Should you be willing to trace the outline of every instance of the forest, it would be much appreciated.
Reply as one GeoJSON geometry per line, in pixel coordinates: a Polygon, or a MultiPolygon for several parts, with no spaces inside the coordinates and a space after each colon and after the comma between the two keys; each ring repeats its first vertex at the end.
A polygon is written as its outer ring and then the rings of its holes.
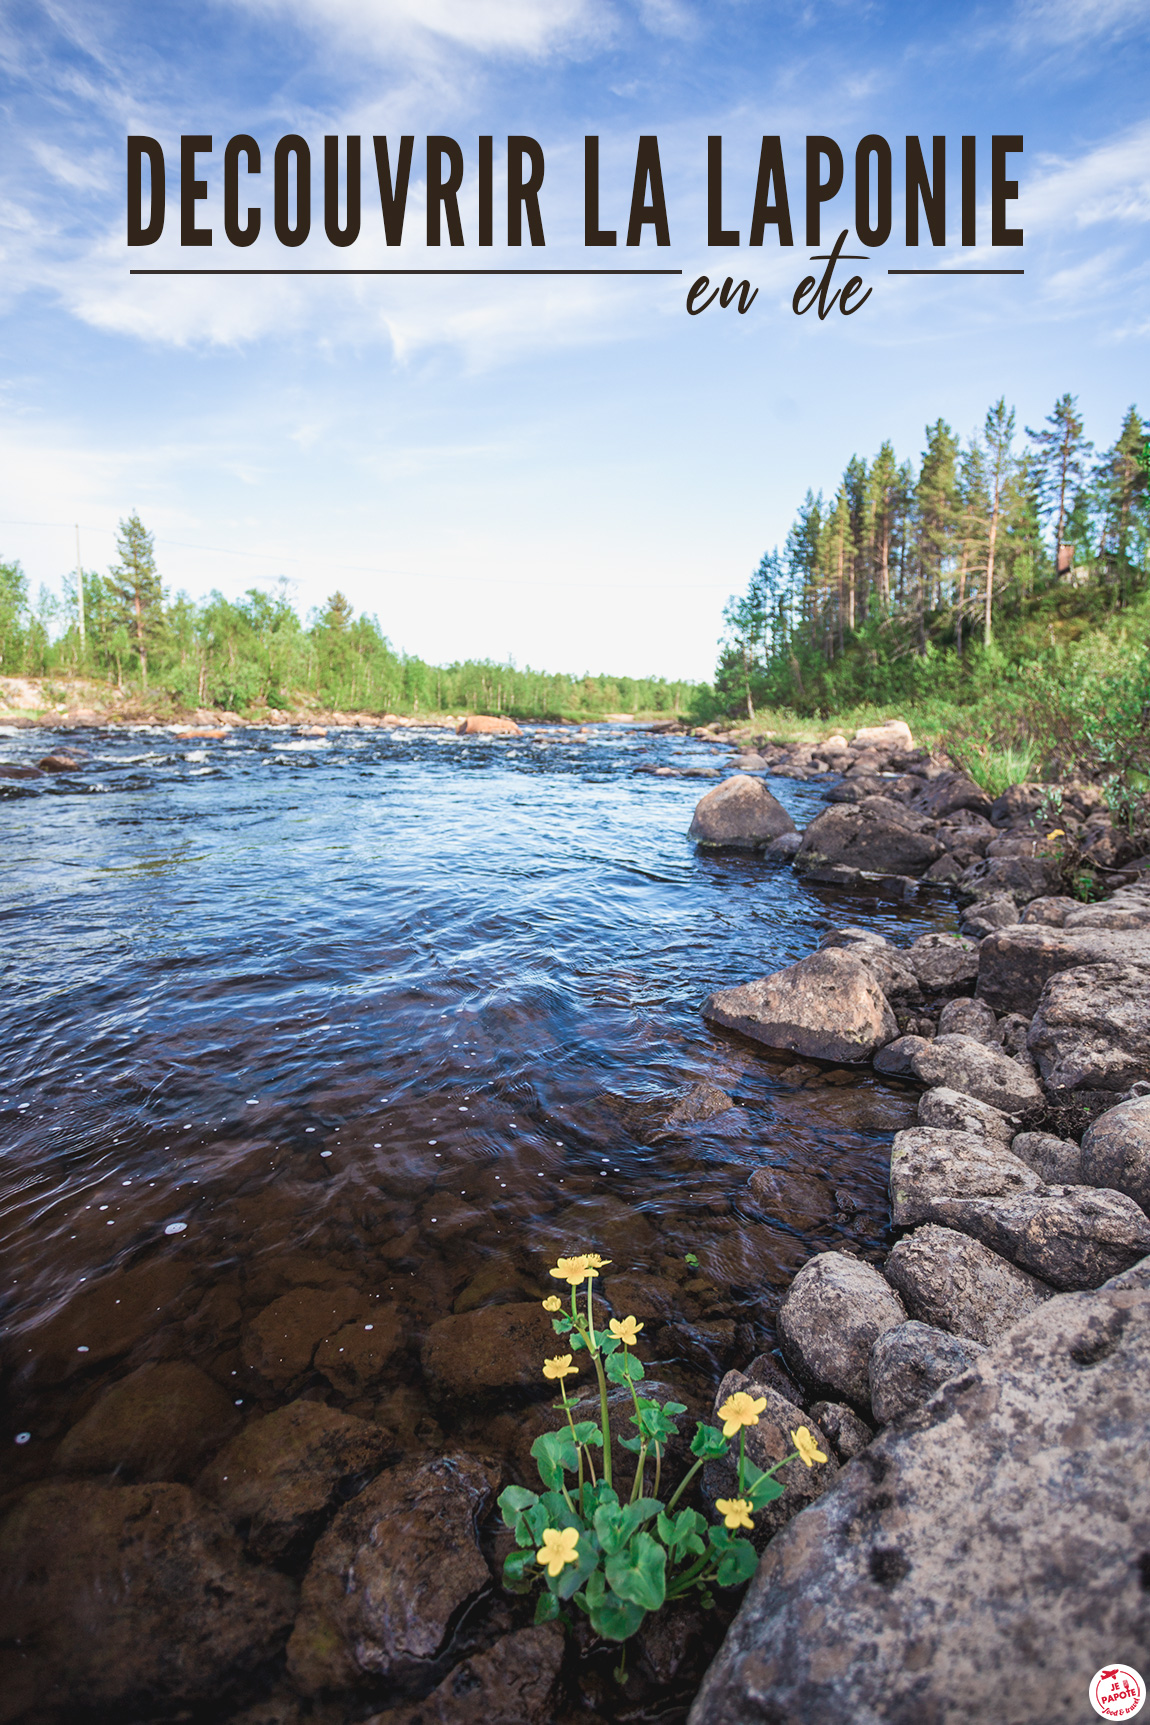
{"type": "Polygon", "coordinates": [[[357,613],[339,590],[302,622],[282,585],[273,593],[252,588],[238,601],[213,591],[203,601],[164,591],[152,537],[135,513],[120,523],[117,562],[106,575],[84,569],[81,589],[73,573],[61,599],[44,588],[33,604],[19,563],[0,563],[0,675],[96,679],[152,707],[213,708],[246,714],[292,710],[302,704],[333,710],[402,714],[480,712],[533,718],[592,717],[610,713],[682,715],[694,697],[694,685],[661,679],[543,673],[509,664],[471,660],[440,666],[395,650],[374,617],[357,613]]]}
{"type": "Polygon", "coordinates": [[[942,417],[925,427],[925,445],[916,466],[885,441],[871,460],[852,456],[832,496],[807,491],[782,549],[765,553],[745,593],[728,603],[715,683],[716,710],[749,718],[764,710],[822,717],[866,704],[941,700],[962,709],[1069,676],[1131,639],[1145,653],[1150,572],[1150,442],[1140,413],[1131,406],[1112,445],[1096,453],[1073,395],[1063,394],[1040,428],[1020,431],[1004,397],[991,406],[979,431],[964,441],[942,417]]]}

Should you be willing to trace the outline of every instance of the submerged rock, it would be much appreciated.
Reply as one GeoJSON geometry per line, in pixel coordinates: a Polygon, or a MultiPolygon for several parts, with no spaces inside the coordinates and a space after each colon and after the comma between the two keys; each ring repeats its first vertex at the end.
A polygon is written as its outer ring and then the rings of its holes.
{"type": "Polygon", "coordinates": [[[552,1700],[563,1657],[564,1637],[557,1624],[518,1630],[499,1639],[489,1651],[464,1660],[423,1700],[372,1715],[364,1725],[549,1725],[554,1716],[552,1700]]]}
{"type": "Polygon", "coordinates": [[[181,1484],[106,1485],[80,1482],[34,1486],[0,1524],[0,1608],[8,1650],[3,1656],[4,1683],[0,1719],[15,1720],[29,1708],[62,1710],[71,1718],[96,1707],[127,1720],[181,1703],[215,1702],[228,1683],[280,1652],[295,1612],[296,1590],[288,1578],[245,1561],[239,1542],[221,1514],[181,1484]]]}
{"type": "Polygon", "coordinates": [[[876,1421],[886,1425],[928,1399],[943,1384],[967,1370],[986,1350],[983,1345],[915,1319],[882,1332],[873,1345],[870,1358],[871,1407],[876,1421]]]}
{"type": "Polygon", "coordinates": [[[896,1243],[884,1266],[884,1276],[901,1297],[912,1318],[987,1345],[997,1342],[1006,1331],[1053,1295],[1052,1289],[968,1234],[928,1223],[896,1243]]]}
{"type": "Polygon", "coordinates": [[[541,1372],[544,1358],[561,1351],[549,1317],[537,1301],[492,1306],[446,1317],[431,1326],[425,1336],[421,1353],[423,1370],[434,1395],[466,1397],[510,1390],[531,1391],[538,1397],[549,1391],[541,1372]]]}
{"type": "Polygon", "coordinates": [[[476,1522],[489,1505],[498,1481],[491,1464],[459,1454],[423,1464],[403,1464],[384,1474],[341,1510],[319,1542],[303,1584],[301,1606],[288,1647],[288,1669],[294,1683],[305,1695],[352,1687],[368,1676],[379,1678],[432,1659],[440,1651],[455,1612],[492,1579],[476,1540],[476,1522]]]}
{"type": "Polygon", "coordinates": [[[739,772],[705,794],[695,809],[688,836],[703,846],[749,849],[763,849],[782,836],[795,831],[795,823],[783,807],[759,779],[739,772]]]}
{"type": "Polygon", "coordinates": [[[707,1022],[736,1030],[760,1042],[810,1058],[844,1061],[861,1061],[895,1036],[898,1028],[884,994],[863,962],[851,952],[830,948],[755,982],[714,993],[701,1009],[707,1022]]]}
{"type": "Polygon", "coordinates": [[[196,1367],[183,1361],[158,1364],[147,1363],[107,1390],[82,1419],[71,1428],[56,1452],[55,1466],[60,1472],[120,1475],[126,1480],[170,1480],[192,1475],[209,1455],[232,1435],[240,1421],[233,1399],[196,1367]]]}
{"type": "Polygon", "coordinates": [[[328,1289],[296,1287],[261,1310],[248,1326],[243,1339],[244,1363],[277,1389],[285,1387],[308,1370],[318,1347],[329,1339],[351,1319],[367,1309],[367,1301],[352,1287],[328,1289]]]}
{"type": "Polygon", "coordinates": [[[1150,1293],[1112,1291],[1051,1300],[917,1413],[878,1438],[821,1499],[774,1538],[690,1713],[690,1725],[827,1725],[827,1721],[1018,1725],[1085,1719],[1088,1676],[1122,1650],[1146,1645],[1146,1594],[1136,1554],[1150,1548],[1150,1432],[1144,1412],[1150,1393],[1150,1293]]]}
{"type": "Polygon", "coordinates": [[[315,1402],[297,1400],[251,1423],[225,1447],[200,1476],[197,1488],[245,1532],[249,1548],[260,1557],[274,1561],[312,1542],[328,1511],[362,1487],[382,1466],[392,1441],[390,1430],[315,1402]]]}
{"type": "Polygon", "coordinates": [[[814,1384],[827,1387],[863,1407],[869,1406],[869,1359],[872,1343],[883,1330],[905,1321],[906,1313],[901,1301],[877,1270],[861,1260],[838,1252],[824,1252],[809,1260],[795,1278],[778,1312],[777,1326],[784,1357],[795,1372],[814,1384]]]}

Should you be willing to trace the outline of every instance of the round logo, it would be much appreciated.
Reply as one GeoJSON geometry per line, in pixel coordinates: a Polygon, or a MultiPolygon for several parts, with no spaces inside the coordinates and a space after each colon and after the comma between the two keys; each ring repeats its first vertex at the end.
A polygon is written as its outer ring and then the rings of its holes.
{"type": "Polygon", "coordinates": [[[1131,1719],[1141,1711],[1146,1697],[1146,1686],[1141,1674],[1131,1667],[1119,1663],[1101,1668],[1090,1681],[1089,1699],[1096,1714],[1105,1719],[1120,1720],[1131,1719]]]}

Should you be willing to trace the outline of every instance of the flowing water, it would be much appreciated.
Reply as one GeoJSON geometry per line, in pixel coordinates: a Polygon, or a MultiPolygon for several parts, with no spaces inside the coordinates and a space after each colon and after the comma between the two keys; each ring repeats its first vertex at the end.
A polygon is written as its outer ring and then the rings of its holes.
{"type": "MultiPolygon", "coordinates": [[[[332,1271],[398,1304],[411,1340],[402,1362],[367,1396],[339,1403],[372,1418],[405,1396],[409,1432],[453,1431],[469,1411],[427,1407],[418,1367],[419,1336],[438,1317],[497,1301],[535,1297],[557,1252],[585,1247],[691,1290],[695,1322],[663,1332],[664,1354],[703,1387],[773,1341],[772,1312],[795,1270],[812,1252],[843,1244],[873,1257],[887,1244],[889,1137],[909,1117],[908,1095],[872,1075],[797,1063],[704,1025],[698,1007],[711,989],[747,980],[812,952],[824,927],[855,919],[905,940],[942,921],[936,908],[851,901],[752,858],[698,853],[685,834],[704,781],[649,771],[722,763],[709,744],[602,725],[578,734],[546,727],[496,741],[430,731],[334,731],[319,739],[268,729],[182,743],[163,730],[0,735],[0,761],[80,745],[78,770],[36,782],[3,781],[3,1054],[0,1123],[6,1474],[14,1485],[50,1473],[57,1441],[107,1384],[147,1359],[192,1359],[254,1414],[285,1399],[245,1367],[241,1337],[254,1314],[285,1289],[332,1271]],[[678,1133],[659,1130],[669,1104],[703,1080],[728,1092],[732,1107],[678,1133]],[[769,1210],[748,1203],[747,1177],[764,1166],[776,1171],[769,1210]]],[[[819,785],[769,781],[801,827],[822,807],[819,785]]]]}

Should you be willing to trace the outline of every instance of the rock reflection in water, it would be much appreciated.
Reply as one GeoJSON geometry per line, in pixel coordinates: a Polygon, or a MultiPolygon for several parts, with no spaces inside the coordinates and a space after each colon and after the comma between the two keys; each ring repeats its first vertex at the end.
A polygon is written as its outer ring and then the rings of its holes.
{"type": "MultiPolygon", "coordinates": [[[[890,1137],[911,1115],[907,1095],[872,1076],[774,1057],[700,1022],[704,994],[810,953],[826,923],[862,914],[751,858],[699,857],[685,839],[698,782],[632,771],[640,758],[674,767],[714,762],[707,746],[613,729],[558,749],[429,736],[330,733],[323,752],[285,752],[283,736],[253,732],[200,742],[189,760],[157,739],[86,737],[83,768],[10,800],[2,1185],[9,1586],[33,1603],[16,1695],[37,1659],[63,1658],[42,1625],[99,1583],[122,1522],[89,1495],[100,1484],[185,1494],[132,1505],[172,1530],[149,1563],[194,1548],[249,1605],[250,1646],[198,1625],[210,1648],[193,1679],[180,1635],[189,1602],[176,1587],[135,1625],[152,1651],[118,1638],[122,1688],[80,1647],[51,1677],[63,1718],[89,1685],[102,1706],[203,1704],[206,1682],[219,1719],[287,1689],[282,1658],[294,1611],[282,1590],[302,1577],[313,1541],[379,1468],[480,1453],[508,1478],[522,1476],[543,1387],[528,1342],[554,1256],[586,1243],[614,1261],[603,1294],[642,1316],[650,1374],[703,1413],[722,1374],[775,1347],[773,1313],[794,1272],[815,1250],[843,1246],[875,1256],[889,1243],[886,1179],[890,1137]],[[74,1512],[85,1531],[57,1580],[29,1590],[29,1542],[48,1517],[74,1512]],[[278,1462],[265,1424],[290,1408],[278,1462]],[[156,1406],[157,1385],[180,1412],[178,1431],[156,1406]],[[299,1408],[327,1409],[305,1443],[299,1408]],[[242,1489],[220,1463],[235,1455],[247,1471],[242,1489]],[[158,1676],[156,1647],[167,1649],[175,1675],[158,1676]]],[[[496,1636],[518,1632],[513,1607],[499,1594],[448,1625],[449,1645],[384,1680],[368,1659],[349,1718],[432,1688],[464,1657],[479,1667],[496,1636]]],[[[657,1673],[684,1695],[687,1678],[655,1637],[626,1706],[590,1663],[578,1665],[604,1717],[675,1716],[657,1673]]],[[[868,906],[878,929],[934,927],[929,907],[868,906]]],[[[812,786],[776,786],[800,826],[820,805],[812,786]]]]}

